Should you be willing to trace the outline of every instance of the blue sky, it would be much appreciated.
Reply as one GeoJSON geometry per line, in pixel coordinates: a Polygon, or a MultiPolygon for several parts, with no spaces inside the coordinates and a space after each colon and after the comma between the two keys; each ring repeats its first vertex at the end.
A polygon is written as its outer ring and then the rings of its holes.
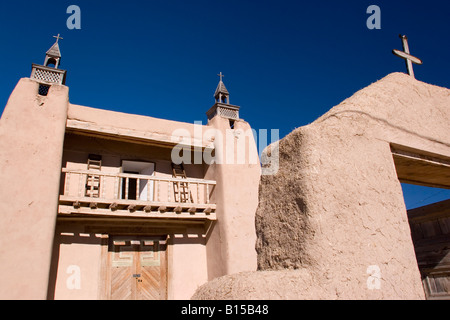
{"type": "MultiPolygon", "coordinates": [[[[279,129],[281,138],[298,127],[308,124],[352,94],[392,72],[405,72],[405,62],[391,53],[392,49],[402,49],[399,33],[408,35],[411,53],[424,61],[424,65],[415,67],[416,77],[422,81],[450,88],[450,1],[407,1],[263,1],[169,0],[87,1],[83,0],[59,1],[2,1],[0,5],[0,32],[3,48],[0,53],[0,113],[19,78],[30,76],[31,63],[43,63],[45,53],[55,41],[51,36],[61,33],[62,69],[68,70],[67,84],[70,88],[70,103],[187,122],[206,121],[205,113],[214,103],[213,94],[218,82],[218,72],[224,72],[224,81],[230,93],[230,103],[241,106],[241,116],[256,129],[279,129]],[[81,10],[81,30],[69,30],[65,24],[69,16],[66,12],[68,5],[78,5],[81,10]],[[369,5],[378,5],[381,10],[381,30],[370,30],[365,26],[369,16],[366,12],[369,5]]],[[[407,205],[428,197],[431,202],[450,197],[450,193],[434,189],[421,192],[408,189],[407,205]]]]}

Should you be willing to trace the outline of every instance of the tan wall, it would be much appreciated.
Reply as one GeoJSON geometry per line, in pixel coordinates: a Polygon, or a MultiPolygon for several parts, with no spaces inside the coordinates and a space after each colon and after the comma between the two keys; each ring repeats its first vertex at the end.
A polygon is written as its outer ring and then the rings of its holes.
{"type": "Polygon", "coordinates": [[[206,248],[205,245],[206,240],[202,234],[202,230],[188,230],[183,234],[172,234],[169,249],[170,250],[169,259],[169,299],[176,300],[184,300],[189,299],[199,287],[208,281],[206,248]]]}
{"type": "Polygon", "coordinates": [[[449,157],[450,90],[423,83],[403,74],[393,74],[358,92],[310,125],[297,129],[271,148],[279,146],[280,170],[276,175],[261,178],[259,206],[256,216],[258,263],[260,272],[237,274],[219,279],[204,286],[196,293],[195,298],[210,299],[424,299],[424,293],[414,251],[404,200],[391,149],[392,143],[449,157]]]}
{"type": "Polygon", "coordinates": [[[220,132],[214,141],[216,149],[216,157],[222,152],[223,157],[221,163],[212,165],[206,176],[214,176],[217,181],[215,196],[217,207],[217,222],[207,244],[208,252],[208,265],[209,279],[228,274],[256,270],[256,253],[255,248],[256,236],[254,220],[258,201],[258,187],[261,171],[255,143],[253,136],[247,137],[243,134],[252,128],[247,122],[240,120],[235,122],[235,130],[231,131],[228,119],[217,116],[209,121],[209,126],[220,132]],[[234,162],[227,162],[227,129],[233,137],[230,148],[234,151],[234,162]],[[245,152],[244,164],[239,164],[237,150],[240,140],[246,139],[238,152],[245,152]],[[256,159],[256,163],[251,163],[250,156],[256,159]]]}
{"type": "Polygon", "coordinates": [[[0,204],[0,295],[0,299],[46,299],[52,246],[57,209],[62,153],[68,103],[68,88],[60,85],[52,85],[46,98],[38,95],[38,83],[29,79],[21,79],[11,95],[0,122],[0,204]]]}
{"type": "Polygon", "coordinates": [[[59,225],[56,231],[55,241],[53,255],[53,264],[50,282],[50,292],[49,299],[62,300],[94,300],[99,299],[102,277],[102,234],[86,233],[81,227],[76,225],[70,226],[59,225]],[[76,284],[79,278],[79,286],[76,284]]]}
{"type": "MultiPolygon", "coordinates": [[[[96,300],[105,298],[105,279],[108,266],[105,261],[105,253],[107,256],[107,234],[85,232],[89,224],[78,224],[60,222],[57,227],[52,264],[52,270],[50,282],[49,299],[64,300],[96,300]],[[80,278],[79,287],[74,285],[78,270],[80,278]]],[[[167,293],[170,300],[188,299],[192,296],[196,289],[207,281],[206,256],[205,239],[201,230],[191,229],[186,229],[185,233],[169,234],[169,245],[167,251],[168,273],[167,293]]]]}

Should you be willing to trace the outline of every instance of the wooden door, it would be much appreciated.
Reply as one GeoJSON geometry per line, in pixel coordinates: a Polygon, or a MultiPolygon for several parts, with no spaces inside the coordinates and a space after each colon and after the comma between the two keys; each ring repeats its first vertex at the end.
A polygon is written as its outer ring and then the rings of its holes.
{"type": "Polygon", "coordinates": [[[121,237],[111,237],[109,248],[109,273],[110,285],[108,288],[108,297],[113,300],[161,300],[166,299],[167,288],[166,237],[121,237]]]}

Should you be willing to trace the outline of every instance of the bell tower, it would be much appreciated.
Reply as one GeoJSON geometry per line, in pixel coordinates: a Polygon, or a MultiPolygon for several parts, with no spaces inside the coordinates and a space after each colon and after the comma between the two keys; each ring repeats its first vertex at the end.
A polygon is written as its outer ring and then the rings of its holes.
{"type": "Polygon", "coordinates": [[[44,66],[48,67],[51,64],[53,64],[55,68],[58,68],[61,59],[61,55],[58,42],[63,39],[60,35],[59,33],[58,36],[53,36],[57,39],[55,43],[46,53],[46,57],[45,59],[44,66]]]}
{"type": "Polygon", "coordinates": [[[58,196],[61,177],[63,147],[69,102],[69,88],[63,85],[66,71],[57,69],[61,57],[58,44],[59,35],[57,41],[47,53],[44,65],[33,64],[32,76],[19,81],[9,98],[0,120],[0,150],[8,152],[0,152],[0,227],[0,284],[0,299],[14,299],[45,300],[47,296],[53,244],[58,206],[58,196]],[[26,184],[14,183],[22,179],[26,179],[26,184]]]}
{"type": "Polygon", "coordinates": [[[56,38],[56,41],[50,49],[46,53],[44,65],[32,64],[32,72],[30,78],[36,80],[40,83],[39,91],[40,95],[46,96],[51,85],[56,84],[65,85],[66,77],[66,70],[62,70],[58,68],[61,62],[61,54],[58,43],[60,39],[64,39],[59,34],[53,38],[56,38]]]}
{"type": "Polygon", "coordinates": [[[218,223],[215,227],[219,231],[212,233],[206,245],[208,264],[208,275],[210,279],[228,274],[257,270],[257,256],[255,248],[256,239],[255,220],[255,214],[258,204],[259,183],[261,170],[255,138],[250,124],[239,117],[240,107],[230,104],[230,94],[223,81],[224,76],[221,72],[219,83],[214,94],[215,104],[207,111],[208,125],[214,133],[214,160],[207,172],[206,178],[211,178],[217,182],[214,193],[217,207],[216,212],[218,223]]]}
{"type": "Polygon", "coordinates": [[[229,97],[230,95],[223,81],[224,76],[221,71],[217,76],[220,76],[220,80],[215,92],[214,96],[215,98],[215,102],[214,106],[210,108],[207,112],[208,120],[210,120],[217,115],[228,119],[234,121],[239,119],[239,112],[240,106],[231,105],[229,102],[229,97]]]}
{"type": "Polygon", "coordinates": [[[216,103],[220,103],[229,104],[229,93],[225,86],[225,85],[222,80],[224,76],[221,71],[219,75],[220,76],[220,80],[217,88],[216,89],[214,96],[216,100],[216,103]]]}

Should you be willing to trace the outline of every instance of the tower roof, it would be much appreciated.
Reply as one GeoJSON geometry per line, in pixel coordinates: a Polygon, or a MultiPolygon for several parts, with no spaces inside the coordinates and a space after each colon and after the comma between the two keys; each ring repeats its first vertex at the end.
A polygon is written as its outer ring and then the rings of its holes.
{"type": "Polygon", "coordinates": [[[61,53],[59,48],[58,41],[56,41],[53,45],[46,53],[48,56],[61,58],[61,53]]]}
{"type": "Polygon", "coordinates": [[[214,96],[216,99],[217,100],[219,99],[221,95],[227,97],[229,96],[229,93],[224,84],[222,80],[224,76],[221,71],[220,74],[217,75],[220,76],[220,80],[215,92],[214,96]]]}
{"type": "Polygon", "coordinates": [[[220,93],[224,94],[229,95],[229,93],[224,84],[222,80],[221,79],[216,89],[214,96],[217,97],[219,94],[220,93]]]}

